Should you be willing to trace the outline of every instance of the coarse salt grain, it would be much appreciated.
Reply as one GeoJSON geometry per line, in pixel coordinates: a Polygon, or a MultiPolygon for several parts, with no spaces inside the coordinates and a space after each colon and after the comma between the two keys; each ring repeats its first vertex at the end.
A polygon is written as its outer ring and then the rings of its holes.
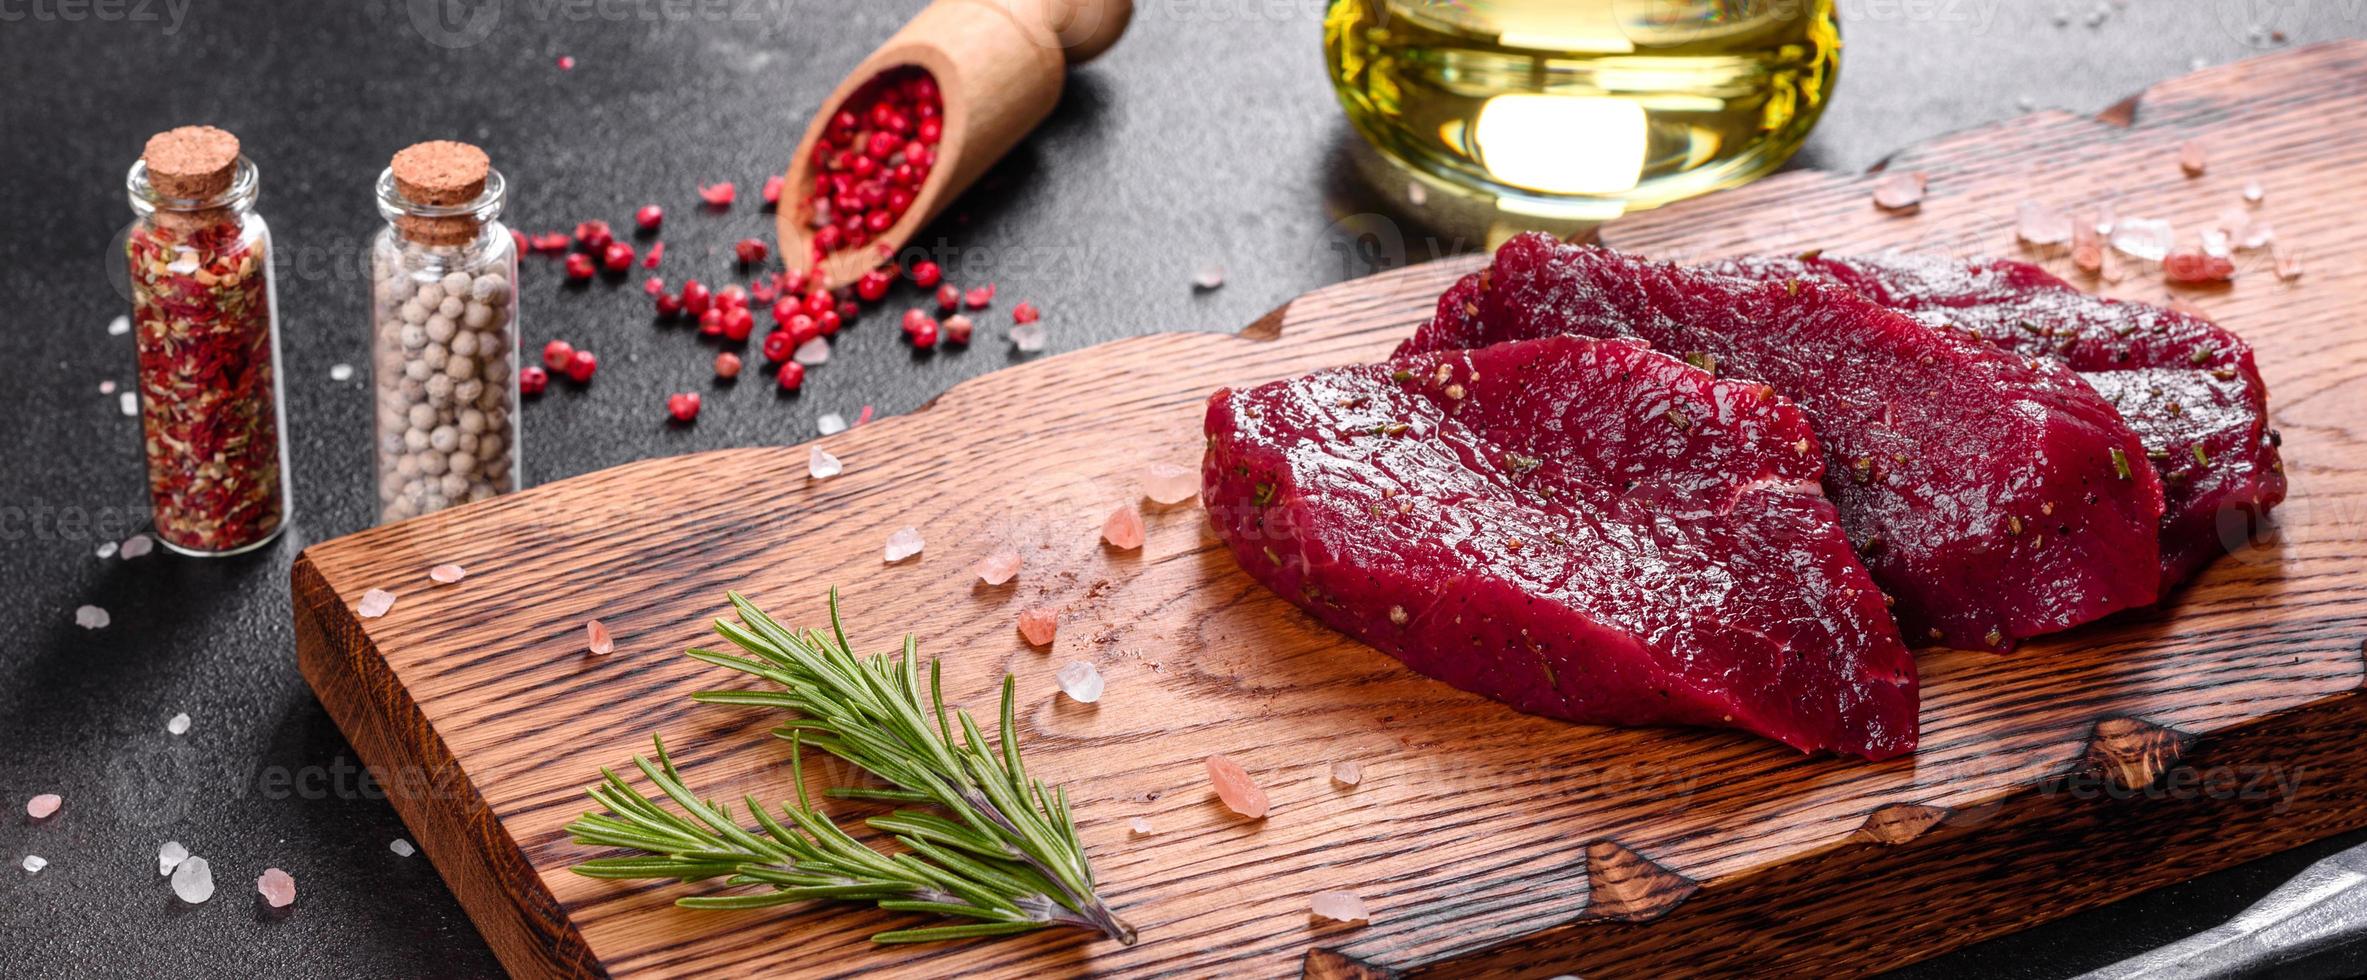
{"type": "Polygon", "coordinates": [[[2200,140],[2189,140],[2181,145],[2178,155],[2178,164],[2188,178],[2203,176],[2207,167],[2207,148],[2200,140]]]}
{"type": "Polygon", "coordinates": [[[1010,549],[1001,549],[986,556],[977,563],[974,570],[983,583],[990,586],[1000,586],[1010,581],[1022,567],[1022,558],[1017,552],[1010,549]]]}
{"type": "Polygon", "coordinates": [[[178,866],[189,858],[190,854],[184,846],[176,841],[168,841],[159,847],[157,862],[160,876],[169,876],[178,866]]]}
{"type": "Polygon", "coordinates": [[[1426,187],[1417,181],[1408,180],[1405,195],[1409,204],[1418,207],[1426,205],[1428,197],[1428,193],[1426,187]]]}
{"type": "Polygon", "coordinates": [[[131,391],[125,391],[118,394],[120,413],[127,416],[137,416],[139,409],[136,394],[131,391]]]}
{"type": "Polygon", "coordinates": [[[1128,825],[1131,832],[1136,835],[1146,835],[1152,833],[1154,825],[1147,819],[1139,815],[1130,819],[1128,825]]]}
{"type": "Polygon", "coordinates": [[[1352,761],[1341,761],[1333,763],[1331,770],[1331,778],[1341,784],[1351,786],[1359,785],[1362,777],[1361,767],[1359,763],[1352,761]]]}
{"type": "Polygon", "coordinates": [[[2110,244],[2114,250],[2132,258],[2144,261],[2159,261],[2167,255],[2175,243],[2175,231],[2168,220],[2128,218],[2119,221],[2110,236],[2110,244]]]}
{"type": "Polygon", "coordinates": [[[587,651],[592,655],[606,655],[612,653],[614,649],[613,640],[607,628],[597,618],[586,622],[587,651]]]}
{"type": "Polygon", "coordinates": [[[2259,180],[2255,179],[2246,182],[2241,191],[2242,198],[2247,204],[2256,205],[2262,202],[2265,196],[2265,189],[2259,180]]]}
{"type": "Polygon", "coordinates": [[[331,366],[329,376],[332,381],[341,382],[351,380],[355,373],[355,369],[350,364],[338,363],[331,366]]]}
{"type": "Polygon", "coordinates": [[[168,733],[177,736],[185,735],[191,729],[192,723],[191,717],[185,712],[176,714],[168,720],[166,727],[168,733]]]}
{"type": "Polygon", "coordinates": [[[49,862],[45,859],[37,855],[28,855],[21,861],[21,867],[28,873],[37,874],[47,866],[49,862]]]}
{"type": "Polygon", "coordinates": [[[128,316],[118,315],[109,322],[107,330],[109,335],[123,335],[128,333],[130,329],[130,321],[128,316]]]}
{"type": "Polygon", "coordinates": [[[1323,918],[1345,923],[1367,922],[1369,915],[1366,905],[1360,897],[1351,892],[1331,890],[1317,893],[1311,897],[1310,907],[1313,914],[1323,918]]]}
{"type": "Polygon", "coordinates": [[[1191,283],[1196,291],[1211,291],[1221,287],[1225,280],[1225,271],[1222,266],[1212,264],[1201,267],[1195,274],[1191,283]]]}
{"type": "Polygon", "coordinates": [[[96,547],[96,556],[102,560],[114,557],[118,551],[118,545],[114,542],[104,542],[96,547]]]}
{"type": "Polygon", "coordinates": [[[1143,477],[1145,495],[1154,502],[1164,505],[1180,504],[1197,496],[1201,487],[1201,476],[1196,468],[1158,461],[1147,467],[1143,477]]]}
{"type": "Polygon", "coordinates": [[[466,577],[466,571],[462,566],[451,563],[444,563],[432,567],[428,573],[428,577],[433,581],[440,584],[455,584],[460,582],[466,577]]]}
{"type": "Polygon", "coordinates": [[[808,366],[816,366],[824,364],[830,359],[831,353],[830,344],[823,338],[815,337],[805,341],[795,348],[791,358],[797,363],[808,366]]]}
{"type": "Polygon", "coordinates": [[[1021,610],[1018,616],[1018,630],[1028,644],[1038,647],[1047,647],[1055,640],[1057,632],[1058,610],[1047,607],[1032,607],[1021,610]]]}
{"type": "Polygon", "coordinates": [[[190,904],[202,904],[214,896],[215,887],[207,860],[197,856],[190,856],[177,865],[171,874],[171,887],[176,896],[190,904]]]}
{"type": "Polygon", "coordinates": [[[408,839],[396,838],[389,843],[389,850],[401,857],[410,857],[417,851],[408,839]]]}
{"type": "Polygon", "coordinates": [[[41,794],[33,797],[28,801],[25,808],[29,817],[35,820],[44,820],[56,813],[62,804],[62,798],[56,794],[41,794]]]}
{"type": "Polygon", "coordinates": [[[1133,550],[1141,548],[1145,541],[1145,527],[1140,514],[1132,504],[1121,504],[1107,516],[1102,527],[1102,539],[1111,546],[1120,550],[1133,550]]]}
{"type": "Polygon", "coordinates": [[[1251,778],[1243,767],[1222,755],[1212,755],[1206,758],[1206,767],[1211,783],[1223,804],[1244,818],[1257,819],[1265,817],[1269,811],[1270,805],[1267,795],[1251,778]]]}
{"type": "Polygon", "coordinates": [[[146,556],[153,548],[153,539],[144,534],[135,534],[124,540],[121,545],[119,553],[121,557],[128,560],[146,556]]]}
{"type": "Polygon", "coordinates": [[[1926,175],[1921,172],[1908,172],[1887,175],[1876,182],[1872,194],[1874,203],[1882,209],[1895,212],[1903,212],[1917,209],[1925,193],[1927,182],[1926,175]]]}
{"type": "Polygon", "coordinates": [[[1071,661],[1056,672],[1056,681],[1067,696],[1081,703],[1092,703],[1099,700],[1105,689],[1105,681],[1093,664],[1085,661],[1071,661]]]}
{"type": "Polygon", "coordinates": [[[827,436],[846,431],[848,427],[846,420],[837,413],[825,413],[817,418],[816,423],[817,430],[820,435],[827,436]]]}
{"type": "Polygon", "coordinates": [[[1010,341],[1016,350],[1022,353],[1034,353],[1043,350],[1047,342],[1046,328],[1039,321],[1017,324],[1011,328],[1008,335],[1010,341]]]}
{"type": "Polygon", "coordinates": [[[812,446],[809,451],[809,476],[813,479],[825,479],[839,475],[843,470],[843,463],[836,457],[817,446],[812,446]]]}
{"type": "Polygon", "coordinates": [[[899,529],[890,535],[883,548],[884,562],[891,563],[901,562],[923,552],[925,541],[916,527],[907,526],[899,529]]]}
{"type": "Polygon", "coordinates": [[[76,609],[76,624],[83,628],[93,630],[106,628],[111,622],[110,614],[103,608],[93,605],[83,605],[76,609]]]}
{"type": "Polygon", "coordinates": [[[99,393],[103,395],[115,394],[118,386],[117,382],[111,379],[101,380],[98,386],[99,393]]]}
{"type": "Polygon", "coordinates": [[[256,881],[257,891],[271,908],[284,908],[293,903],[296,896],[295,880],[283,870],[276,868],[268,868],[256,881]]]}
{"type": "Polygon", "coordinates": [[[382,589],[373,588],[366,591],[356,605],[355,610],[358,617],[365,618],[377,618],[383,616],[394,604],[397,598],[396,594],[382,589]]]}
{"type": "Polygon", "coordinates": [[[2040,246],[2057,245],[2071,240],[2073,236],[2072,219],[2067,215],[2037,202],[2026,201],[2019,205],[2016,233],[2018,239],[2024,243],[2040,246]]]}

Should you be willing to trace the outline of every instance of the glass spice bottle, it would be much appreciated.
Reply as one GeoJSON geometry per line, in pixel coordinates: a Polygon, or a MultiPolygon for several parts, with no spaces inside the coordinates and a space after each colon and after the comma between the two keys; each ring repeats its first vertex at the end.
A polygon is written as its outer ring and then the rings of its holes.
{"type": "Polygon", "coordinates": [[[519,484],[516,288],[518,257],[512,234],[497,220],[505,201],[505,181],[478,147],[460,142],[432,141],[399,151],[377,182],[378,208],[390,225],[373,240],[373,369],[377,403],[377,464],[381,522],[400,520],[513,491],[519,484]]]}
{"type": "Polygon", "coordinates": [[[289,507],[275,290],[267,225],[252,209],[258,194],[258,174],[232,134],[210,127],[184,127],[154,136],[127,175],[128,198],[136,215],[126,245],[153,524],[157,539],[176,552],[200,556],[232,555],[262,546],[285,529],[289,507]]]}

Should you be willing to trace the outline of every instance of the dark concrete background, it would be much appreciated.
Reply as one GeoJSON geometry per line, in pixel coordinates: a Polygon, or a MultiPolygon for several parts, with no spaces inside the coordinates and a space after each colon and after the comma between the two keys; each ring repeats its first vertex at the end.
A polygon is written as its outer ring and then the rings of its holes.
{"type": "MultiPolygon", "coordinates": [[[[476,0],[496,17],[482,30],[416,27],[410,0],[324,3],[0,0],[0,394],[10,410],[0,488],[0,952],[0,976],[107,974],[465,976],[498,967],[426,860],[387,851],[404,830],[293,669],[286,567],[301,546],[366,526],[371,502],[367,379],[330,381],[332,363],[366,363],[362,245],[378,227],[370,185],[393,149],[446,136],[480,142],[514,182],[513,224],[546,231],[598,216],[624,227],[642,202],[668,207],[666,275],[723,278],[731,240],[770,232],[753,192],[781,164],[814,101],[919,3],[750,0],[641,5],[627,0],[476,0]],[[112,282],[110,240],[128,219],[121,179],[148,133],[198,121],[236,131],[264,174],[261,208],[277,234],[297,518],[286,541],[241,560],[98,560],[92,549],[137,529],[146,515],[137,428],[96,385],[132,378],[131,341],[104,328],[127,304],[112,282]],[[212,860],[220,895],[201,907],[175,901],[151,861],[166,838],[212,860]],[[291,870],[302,894],[290,918],[261,915],[250,883],[266,865],[291,870]],[[697,184],[736,179],[745,203],[719,216],[696,208],[697,184]],[[62,818],[33,827],[17,808],[40,791],[64,794],[62,818]],[[81,603],[109,608],[114,625],[92,633],[73,624],[81,603]],[[27,852],[53,862],[36,876],[15,867],[27,852]],[[165,734],[167,717],[193,715],[186,737],[165,734]]],[[[946,246],[962,279],[1000,281],[1002,304],[1030,297],[1044,307],[1055,351],[1155,329],[1234,329],[1302,291],[1373,269],[1344,259],[1336,223],[1404,222],[1408,261],[1481,244],[1422,229],[1346,176],[1349,133],[1322,79],[1317,0],[1142,0],[1130,37],[1075,78],[1054,119],[923,239],[946,246]],[[1207,262],[1227,268],[1224,288],[1196,296],[1189,280],[1207,262]]],[[[2253,25],[2282,30],[2290,43],[2359,33],[2355,4],[1843,0],[1846,47],[1837,96],[1799,164],[1856,170],[1904,144],[2041,105],[2092,112],[2166,76],[2277,46],[2253,25]]],[[[881,314],[849,332],[800,397],[780,398],[767,384],[710,385],[707,347],[685,331],[654,328],[636,283],[565,289],[553,262],[535,261],[525,279],[524,336],[531,348],[559,335],[600,352],[605,368],[585,391],[562,385],[525,411],[526,472],[541,482],[658,454],[804,440],[821,412],[907,412],[950,384],[1012,362],[1004,343],[915,355],[881,314]],[[662,422],[664,393],[704,390],[706,414],[691,428],[662,422]]],[[[1911,971],[2045,977],[2068,975],[2219,921],[2328,848],[2321,845],[1968,950],[1911,971]]],[[[1021,418],[946,419],[948,439],[1026,425],[1021,418]]]]}

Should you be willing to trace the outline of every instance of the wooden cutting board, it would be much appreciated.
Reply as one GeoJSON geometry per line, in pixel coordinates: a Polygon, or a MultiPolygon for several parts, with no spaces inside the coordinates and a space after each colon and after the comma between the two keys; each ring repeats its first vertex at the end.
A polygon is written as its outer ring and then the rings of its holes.
{"type": "Polygon", "coordinates": [[[1238,334],[1151,335],[1030,363],[958,385],[926,409],[829,438],[845,475],[809,482],[803,445],[650,460],[309,547],[293,571],[301,668],[506,966],[519,975],[824,975],[894,967],[934,976],[1109,974],[1366,976],[1858,972],[1894,966],[2367,823],[2367,445],[2367,293],[2358,217],[2367,193],[2367,43],[2286,52],[2165,83],[2098,120],[2050,112],[1940,140],[1891,159],[1930,178],[1920,214],[1892,216],[1869,204],[1870,176],[1794,173],[1608,226],[1611,244],[1682,259],[1758,250],[1907,248],[2011,256],[2020,201],[2171,219],[2188,240],[2256,178],[2268,193],[2257,209],[2307,269],[2284,283],[2253,253],[2229,288],[2166,291],[2158,276],[2076,281],[2123,297],[2192,303],[2253,340],[2269,384],[2293,492],[2262,544],[2241,546],[2168,604],[2028,645],[2016,656],[1925,652],[1922,751],[1887,763],[1803,757],[1763,739],[1716,731],[1598,729],[1526,717],[1433,682],[1316,624],[1239,572],[1196,508],[1144,506],[1150,542],[1137,554],[1105,550],[1097,530],[1113,506],[1139,504],[1145,465],[1196,462],[1209,392],[1385,355],[1472,257],[1395,271],[1305,295],[1238,334]],[[787,745],[768,739],[765,711],[689,703],[689,692],[739,681],[681,656],[736,587],[792,623],[816,623],[827,587],[843,589],[859,647],[886,648],[907,628],[948,665],[948,696],[988,708],[1001,673],[1017,672],[1030,768],[1067,786],[1107,895],[1143,938],[1130,948],[1068,932],[918,947],[872,948],[864,937],[914,919],[841,906],[726,913],[673,908],[691,886],[588,881],[564,869],[595,854],[564,839],[590,776],[666,737],[691,781],[715,797],[789,798],[787,745]],[[1270,817],[1244,822],[1215,803],[1201,764],[1213,752],[1242,761],[1274,798],[1270,817]],[[1109,690],[1096,707],[1061,699],[1051,674],[1077,658],[1097,663],[1109,690]],[[1309,895],[1329,888],[1360,893],[1373,917],[1358,927],[1310,921],[1309,895]],[[1050,655],[1024,647],[1013,626],[1024,604],[1066,608],[1050,655]],[[1015,587],[976,586],[971,562],[1006,545],[1027,559],[1015,587]],[[886,566],[882,543],[905,524],[927,536],[921,559],[886,566]],[[358,620],[351,607],[373,586],[402,595],[385,618],[358,620]],[[614,655],[586,657],[583,623],[598,616],[615,632],[614,655]],[[2209,172],[2184,176],[2177,148],[2200,138],[2209,172]],[[468,567],[465,583],[436,587],[425,572],[440,561],[468,567]],[[1361,786],[1333,784],[1337,760],[1362,764],[1361,786]]]}

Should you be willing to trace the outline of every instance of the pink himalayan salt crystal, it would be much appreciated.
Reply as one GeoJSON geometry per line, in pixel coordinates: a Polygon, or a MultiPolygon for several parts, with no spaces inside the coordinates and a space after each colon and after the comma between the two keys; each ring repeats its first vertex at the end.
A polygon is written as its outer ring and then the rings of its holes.
{"type": "Polygon", "coordinates": [[[1201,474],[1197,468],[1161,462],[1146,467],[1143,479],[1145,496],[1161,505],[1174,505],[1190,500],[1197,496],[1201,488],[1201,474]]]}
{"type": "Polygon", "coordinates": [[[1366,905],[1360,897],[1351,892],[1332,890],[1316,893],[1311,899],[1311,911],[1316,916],[1344,923],[1358,923],[1368,921],[1369,915],[1366,905]]]}
{"type": "Polygon", "coordinates": [[[586,622],[587,646],[588,652],[593,655],[607,655],[614,651],[614,643],[607,628],[597,618],[586,622]]]}
{"type": "Polygon", "coordinates": [[[895,563],[903,561],[921,553],[926,545],[921,534],[915,527],[906,526],[889,535],[883,549],[883,558],[886,563],[895,563]]]}
{"type": "Polygon", "coordinates": [[[2037,202],[2024,201],[2019,207],[2016,234],[2019,240],[2030,245],[2041,246],[2059,245],[2073,239],[2073,222],[2069,216],[2037,202]]]}
{"type": "Polygon", "coordinates": [[[2284,253],[2276,256],[2275,273],[2280,280],[2289,282],[2299,279],[2303,273],[2302,259],[2296,253],[2284,253]]]}
{"type": "Polygon", "coordinates": [[[33,797],[26,803],[26,812],[33,820],[44,820],[56,813],[62,804],[62,798],[56,794],[41,794],[33,797]]]}
{"type": "Polygon", "coordinates": [[[1270,808],[1268,797],[1240,765],[1221,755],[1213,755],[1206,758],[1206,767],[1211,781],[1221,801],[1231,810],[1249,819],[1260,819],[1266,816],[1270,808]]]}
{"type": "Polygon", "coordinates": [[[1018,629],[1024,640],[1032,646],[1045,647],[1050,646],[1056,637],[1058,610],[1047,607],[1031,607],[1021,611],[1018,616],[1018,629]]]}
{"type": "Polygon", "coordinates": [[[981,581],[988,586],[1000,586],[1014,578],[1022,566],[1022,558],[1017,552],[1006,548],[994,552],[983,558],[975,565],[974,570],[981,581]]]}
{"type": "Polygon", "coordinates": [[[256,881],[256,889],[271,908],[284,908],[292,904],[296,896],[295,882],[293,878],[283,870],[276,868],[268,868],[256,881]]]}
{"type": "Polygon", "coordinates": [[[1102,529],[1102,537],[1110,545],[1120,550],[1134,550],[1142,547],[1145,540],[1145,528],[1141,516],[1132,504],[1122,504],[1112,511],[1106,519],[1102,529]]]}
{"type": "Polygon", "coordinates": [[[2258,179],[2248,180],[2242,189],[2241,194],[2242,198],[2247,204],[2256,205],[2262,202],[2265,197],[2265,188],[2258,179]]]}
{"type": "Polygon", "coordinates": [[[463,580],[466,575],[465,568],[456,564],[447,563],[434,566],[430,569],[428,574],[431,580],[440,584],[456,584],[463,580]]]}
{"type": "Polygon", "coordinates": [[[395,603],[397,598],[396,594],[382,589],[372,588],[365,592],[355,607],[356,615],[362,618],[377,618],[383,616],[395,603]]]}
{"type": "Polygon", "coordinates": [[[1359,763],[1352,761],[1340,761],[1334,763],[1331,768],[1331,777],[1334,781],[1344,785],[1353,786],[1360,784],[1362,776],[1361,767],[1359,763]]]}
{"type": "MultiPolygon", "coordinates": [[[[153,548],[153,539],[145,534],[135,534],[124,540],[120,547],[119,554],[124,560],[134,559],[147,555],[153,548]]],[[[129,398],[131,393],[126,391],[125,396],[129,398]]]]}
{"type": "Polygon", "coordinates": [[[111,615],[104,609],[94,605],[82,605],[76,609],[76,624],[83,628],[93,630],[106,628],[111,622],[111,615]]]}
{"type": "Polygon", "coordinates": [[[1128,825],[1131,832],[1136,835],[1148,835],[1154,830],[1150,820],[1140,816],[1135,816],[1129,820],[1128,825]]]}
{"type": "Polygon", "coordinates": [[[1903,212],[1917,209],[1924,196],[1927,181],[1924,173],[1919,171],[1887,175],[1876,182],[1872,195],[1875,204],[1886,211],[1903,212]]]}
{"type": "Polygon", "coordinates": [[[2203,176],[2207,168],[2207,148],[2200,140],[2190,140],[2181,145],[2178,155],[2178,164],[2188,178],[2203,176]]]}

